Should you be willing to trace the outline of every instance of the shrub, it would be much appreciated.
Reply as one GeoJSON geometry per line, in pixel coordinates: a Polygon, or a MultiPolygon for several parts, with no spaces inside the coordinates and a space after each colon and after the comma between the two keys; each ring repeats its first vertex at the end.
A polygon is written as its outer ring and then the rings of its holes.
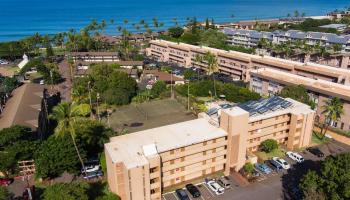
{"type": "Polygon", "coordinates": [[[250,163],[246,163],[243,167],[243,170],[249,175],[251,175],[253,173],[254,169],[254,168],[253,164],[249,162],[250,163]]]}
{"type": "Polygon", "coordinates": [[[260,149],[265,152],[268,153],[278,148],[278,144],[276,140],[272,139],[268,139],[264,141],[260,144],[260,149]]]}

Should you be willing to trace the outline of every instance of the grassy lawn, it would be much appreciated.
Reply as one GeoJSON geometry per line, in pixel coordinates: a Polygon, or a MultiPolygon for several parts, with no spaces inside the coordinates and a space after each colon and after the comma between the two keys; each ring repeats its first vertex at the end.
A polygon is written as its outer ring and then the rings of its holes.
{"type": "Polygon", "coordinates": [[[199,101],[205,102],[213,100],[213,98],[211,97],[196,97],[196,100],[199,101]]]}
{"type": "Polygon", "coordinates": [[[264,152],[260,151],[256,152],[255,154],[258,158],[260,160],[264,161],[269,159],[273,157],[283,157],[285,156],[285,152],[287,152],[283,149],[279,148],[277,149],[276,149],[269,153],[264,152]]]}
{"type": "Polygon", "coordinates": [[[161,100],[155,100],[138,104],[133,104],[116,108],[114,112],[110,116],[110,124],[113,129],[117,131],[123,130],[129,132],[129,133],[157,127],[180,122],[191,120],[197,118],[193,114],[187,111],[182,104],[178,103],[175,99],[165,99],[161,100]]]}
{"type": "Polygon", "coordinates": [[[322,136],[318,133],[314,131],[312,135],[312,140],[311,138],[312,145],[319,145],[324,144],[330,142],[330,139],[326,137],[322,138],[322,136]]]}

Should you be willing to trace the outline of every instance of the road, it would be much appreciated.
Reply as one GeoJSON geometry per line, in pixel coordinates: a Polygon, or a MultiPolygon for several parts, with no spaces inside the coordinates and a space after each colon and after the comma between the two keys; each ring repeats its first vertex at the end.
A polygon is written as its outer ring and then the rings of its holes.
{"type": "Polygon", "coordinates": [[[62,100],[63,101],[69,102],[71,101],[72,87],[71,74],[69,65],[66,59],[63,59],[59,64],[59,70],[61,75],[64,80],[63,82],[58,85],[59,90],[61,94],[62,100]]]}

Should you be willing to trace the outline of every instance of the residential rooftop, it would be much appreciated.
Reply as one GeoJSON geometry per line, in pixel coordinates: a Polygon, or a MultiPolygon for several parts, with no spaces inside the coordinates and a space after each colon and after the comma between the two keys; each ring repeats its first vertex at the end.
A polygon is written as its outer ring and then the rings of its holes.
{"type": "Polygon", "coordinates": [[[156,128],[150,129],[129,134],[110,138],[110,143],[105,144],[106,151],[108,151],[112,158],[113,162],[121,162],[123,161],[127,168],[131,168],[145,164],[149,161],[145,157],[148,151],[144,153],[144,149],[149,149],[150,145],[154,144],[158,153],[166,152],[170,150],[187,146],[209,140],[225,136],[228,134],[222,129],[209,123],[206,119],[201,118],[197,119],[156,128]]]}
{"type": "Polygon", "coordinates": [[[319,79],[313,79],[281,71],[268,68],[261,68],[263,69],[254,70],[250,72],[252,75],[256,75],[259,77],[261,77],[287,85],[303,85],[307,89],[312,91],[317,92],[331,96],[338,97],[342,99],[350,101],[350,87],[332,82],[319,79]]]}

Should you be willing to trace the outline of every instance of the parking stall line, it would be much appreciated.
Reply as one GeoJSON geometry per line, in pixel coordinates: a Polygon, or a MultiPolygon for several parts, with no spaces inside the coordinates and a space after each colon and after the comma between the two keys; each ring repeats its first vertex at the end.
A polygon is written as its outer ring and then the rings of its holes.
{"type": "Polygon", "coordinates": [[[206,184],[203,184],[206,189],[212,196],[213,197],[216,195],[208,188],[206,184]]]}
{"type": "Polygon", "coordinates": [[[175,193],[176,192],[172,193],[176,200],[179,200],[177,196],[176,197],[175,193]]]}

